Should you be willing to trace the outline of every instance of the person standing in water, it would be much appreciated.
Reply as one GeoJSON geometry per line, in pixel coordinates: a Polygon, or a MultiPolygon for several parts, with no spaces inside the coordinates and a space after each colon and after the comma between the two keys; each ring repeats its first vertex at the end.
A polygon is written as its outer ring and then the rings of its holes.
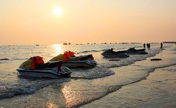
{"type": "Polygon", "coordinates": [[[150,49],[150,43],[147,43],[147,48],[150,49]]]}
{"type": "Polygon", "coordinates": [[[145,42],[143,45],[144,49],[145,47],[145,42]]]}
{"type": "Polygon", "coordinates": [[[160,48],[163,48],[163,43],[161,41],[160,48]]]}

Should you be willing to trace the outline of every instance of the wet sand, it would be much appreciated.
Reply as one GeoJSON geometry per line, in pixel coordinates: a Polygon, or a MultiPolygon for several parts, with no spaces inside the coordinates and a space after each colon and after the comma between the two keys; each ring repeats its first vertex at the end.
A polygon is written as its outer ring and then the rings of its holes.
{"type": "Polygon", "coordinates": [[[144,80],[137,83],[136,83],[122,87],[121,89],[106,96],[89,104],[83,106],[80,108],[89,108],[93,107],[100,108],[108,108],[106,107],[113,108],[176,108],[176,102],[175,104],[176,98],[176,84],[175,86],[176,80],[176,65],[168,67],[157,69],[153,72],[144,80]]]}
{"type": "MultiPolygon", "coordinates": [[[[163,52],[165,53],[162,52],[154,57],[151,57],[146,60],[137,62],[127,67],[115,68],[111,70],[118,72],[118,71],[121,72],[125,69],[129,71],[133,68],[136,68],[136,70],[139,70],[138,67],[147,67],[151,68],[150,73],[146,74],[146,78],[137,81],[131,84],[124,86],[120,89],[102,98],[85,105],[80,107],[81,108],[176,108],[176,84],[175,86],[176,80],[176,65],[173,58],[175,58],[173,54],[169,55],[167,51],[163,52]],[[162,60],[160,61],[150,61],[151,58],[162,58],[162,60]],[[165,65],[166,63],[170,65],[165,65]]],[[[146,69],[142,69],[143,71],[146,69]]],[[[132,78],[131,76],[129,80],[132,78]]]]}

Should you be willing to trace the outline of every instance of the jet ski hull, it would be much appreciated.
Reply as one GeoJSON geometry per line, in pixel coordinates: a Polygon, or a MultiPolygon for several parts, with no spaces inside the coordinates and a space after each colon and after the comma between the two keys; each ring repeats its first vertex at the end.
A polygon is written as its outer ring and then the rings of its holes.
{"type": "Polygon", "coordinates": [[[90,68],[95,67],[97,63],[93,60],[89,59],[87,60],[73,61],[67,61],[63,62],[63,64],[61,65],[71,68],[90,68]]]}
{"type": "Polygon", "coordinates": [[[112,48],[110,49],[109,49],[103,52],[102,55],[106,58],[125,58],[130,56],[125,53],[127,51],[113,51],[113,48],[112,48]]]}
{"type": "MultiPolygon", "coordinates": [[[[18,68],[17,71],[18,71],[20,76],[26,77],[41,78],[53,78],[66,77],[70,77],[71,73],[69,69],[69,71],[59,72],[53,70],[47,69],[43,70],[45,69],[41,70],[32,70],[28,68],[18,68]]],[[[68,68],[67,69],[68,71],[68,68]]]]}
{"type": "Polygon", "coordinates": [[[102,55],[106,58],[123,58],[130,57],[126,54],[104,54],[102,55]]]}
{"type": "Polygon", "coordinates": [[[126,53],[129,54],[149,54],[144,50],[146,49],[139,49],[131,48],[127,50],[126,53]]]}

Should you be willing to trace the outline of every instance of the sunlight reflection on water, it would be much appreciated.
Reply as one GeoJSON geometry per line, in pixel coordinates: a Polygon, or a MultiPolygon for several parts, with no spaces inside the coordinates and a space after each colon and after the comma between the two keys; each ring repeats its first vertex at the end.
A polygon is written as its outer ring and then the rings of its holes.
{"type": "Polygon", "coordinates": [[[81,92],[80,91],[76,91],[72,90],[73,89],[69,86],[64,86],[64,88],[62,90],[64,96],[66,101],[66,105],[68,105],[65,107],[69,108],[74,106],[78,104],[80,100],[81,92]]]}
{"type": "Polygon", "coordinates": [[[63,49],[63,45],[59,44],[55,44],[51,46],[53,48],[54,52],[52,55],[54,56],[58,56],[56,55],[60,54],[64,53],[63,49]]]}

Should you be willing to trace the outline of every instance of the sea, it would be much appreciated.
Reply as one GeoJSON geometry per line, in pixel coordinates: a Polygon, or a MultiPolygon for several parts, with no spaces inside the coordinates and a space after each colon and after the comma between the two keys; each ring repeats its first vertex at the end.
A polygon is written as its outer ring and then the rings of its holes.
{"type": "Polygon", "coordinates": [[[176,44],[164,44],[162,49],[160,47],[160,43],[151,43],[150,48],[146,48],[147,54],[130,54],[128,58],[117,58],[119,59],[105,58],[100,54],[106,50],[112,48],[116,51],[126,50],[133,47],[137,49],[143,48],[143,43],[106,43],[102,44],[98,43],[89,44],[79,44],[64,45],[60,44],[44,45],[1,45],[0,48],[0,108],[78,108],[76,107],[85,108],[176,108],[176,44]],[[26,78],[20,76],[16,69],[25,61],[31,57],[35,56],[39,56],[43,57],[44,61],[47,62],[52,58],[65,51],[73,51],[76,56],[92,54],[98,65],[93,68],[83,68],[71,69],[72,73],[70,78],[65,78],[61,77],[57,79],[48,79],[26,78]],[[162,60],[154,61],[150,60],[154,58],[159,58],[162,60]]]}

